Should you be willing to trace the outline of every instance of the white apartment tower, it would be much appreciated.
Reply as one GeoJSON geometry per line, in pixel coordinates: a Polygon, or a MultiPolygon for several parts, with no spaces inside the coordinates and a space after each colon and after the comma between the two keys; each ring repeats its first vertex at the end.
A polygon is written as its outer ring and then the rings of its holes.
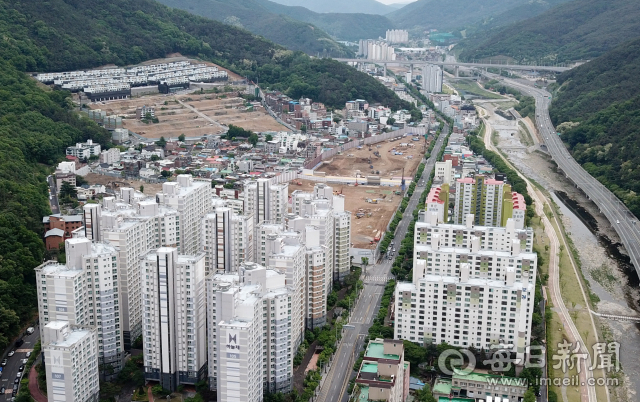
{"type": "Polygon", "coordinates": [[[254,224],[256,226],[266,221],[277,223],[282,223],[285,215],[288,209],[288,183],[272,184],[270,179],[264,178],[260,178],[255,181],[249,181],[245,182],[244,194],[245,200],[245,214],[252,214],[254,218],[254,224]]]}
{"type": "Polygon", "coordinates": [[[72,325],[65,321],[51,321],[42,326],[42,350],[44,354],[46,373],[48,402],[97,402],[99,398],[98,356],[97,355],[98,341],[95,327],[87,327],[72,325]]]}
{"type": "Polygon", "coordinates": [[[454,346],[490,349],[492,345],[509,345],[518,358],[523,358],[530,338],[536,275],[537,255],[532,250],[533,230],[517,230],[512,219],[508,219],[506,227],[473,226],[473,215],[468,215],[465,225],[449,224],[437,224],[437,214],[429,212],[426,216],[427,222],[417,222],[415,228],[413,278],[412,283],[399,283],[396,288],[396,299],[395,339],[404,339],[423,344],[446,342],[454,346]]]}
{"type": "Polygon", "coordinates": [[[211,388],[218,390],[218,401],[231,401],[235,392],[234,386],[218,379],[229,378],[230,373],[240,384],[240,389],[250,389],[251,373],[262,372],[262,390],[269,392],[288,392],[291,388],[294,350],[292,346],[292,290],[285,285],[285,274],[253,263],[245,263],[239,267],[238,272],[233,274],[212,274],[207,277],[207,311],[209,324],[209,375],[211,388]],[[261,343],[254,345],[243,343],[242,338],[249,337],[257,323],[262,333],[261,343]],[[255,354],[261,357],[261,365],[257,371],[245,371],[241,368],[251,366],[250,357],[255,354]],[[234,361],[239,360],[240,371],[236,373],[234,361]],[[229,338],[229,329],[233,335],[229,338]]]}
{"type": "Polygon", "coordinates": [[[205,266],[204,253],[192,256],[179,255],[176,248],[163,247],[146,253],[141,259],[142,299],[144,307],[143,338],[145,379],[153,381],[157,381],[167,390],[175,391],[180,384],[194,384],[202,379],[206,372],[206,307],[205,266]]]}
{"type": "Polygon", "coordinates": [[[44,325],[52,321],[65,321],[72,325],[81,325],[97,328],[98,345],[96,350],[101,377],[108,381],[122,369],[124,354],[123,336],[121,321],[121,304],[117,276],[118,270],[117,253],[114,247],[103,243],[93,243],[87,238],[72,238],[65,241],[67,261],[65,265],[50,261],[43,264],[35,269],[37,280],[39,318],[41,323],[41,337],[44,337],[44,325]]]}
{"type": "Polygon", "coordinates": [[[216,207],[214,212],[206,214],[202,221],[202,231],[201,244],[206,255],[205,262],[207,272],[234,272],[240,264],[246,261],[253,261],[255,257],[254,252],[254,223],[253,216],[240,214],[226,207],[216,207]]]}
{"type": "Polygon", "coordinates": [[[125,347],[128,349],[135,339],[142,334],[142,310],[140,264],[140,257],[147,251],[161,247],[177,247],[180,236],[180,216],[176,210],[159,204],[151,199],[145,199],[142,195],[129,188],[122,188],[120,198],[104,197],[100,214],[101,220],[100,226],[102,239],[115,247],[118,253],[118,288],[121,295],[122,307],[122,324],[125,347]]]}
{"type": "Polygon", "coordinates": [[[430,93],[438,93],[442,92],[443,72],[441,67],[436,65],[428,64],[423,67],[422,71],[423,81],[422,89],[430,93]]]}
{"type": "Polygon", "coordinates": [[[177,211],[180,219],[180,224],[176,239],[177,248],[181,254],[190,255],[196,254],[200,249],[199,245],[201,226],[201,217],[206,213],[210,211],[212,207],[211,197],[212,193],[211,184],[210,180],[194,180],[193,176],[186,174],[176,176],[178,181],[164,183],[161,192],[156,195],[156,199],[157,203],[173,208],[177,211]]]}

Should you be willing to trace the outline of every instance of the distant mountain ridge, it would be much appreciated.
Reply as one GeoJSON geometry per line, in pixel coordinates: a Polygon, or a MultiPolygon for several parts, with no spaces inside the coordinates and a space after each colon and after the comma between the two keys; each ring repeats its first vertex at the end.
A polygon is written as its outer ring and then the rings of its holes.
{"type": "Polygon", "coordinates": [[[292,50],[302,51],[314,55],[337,57],[351,55],[351,51],[338,43],[321,29],[306,22],[296,20],[288,16],[272,13],[262,6],[260,0],[158,0],[161,4],[242,28],[282,45],[292,50]]]}
{"type": "Polygon", "coordinates": [[[469,60],[500,56],[508,56],[520,62],[545,62],[550,63],[592,59],[612,49],[620,43],[640,35],[640,2],[624,0],[574,0],[551,9],[535,17],[496,30],[490,34],[464,41],[460,45],[463,49],[459,56],[463,60],[469,60]]]}
{"type": "Polygon", "coordinates": [[[387,14],[397,9],[374,0],[277,0],[274,2],[288,6],[298,6],[306,8],[317,13],[353,13],[376,14],[382,15],[387,14]]]}

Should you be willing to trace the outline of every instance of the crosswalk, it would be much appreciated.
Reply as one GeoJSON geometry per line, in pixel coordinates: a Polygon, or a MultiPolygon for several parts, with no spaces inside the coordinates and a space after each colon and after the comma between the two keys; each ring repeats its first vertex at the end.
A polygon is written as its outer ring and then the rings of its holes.
{"type": "Polygon", "coordinates": [[[363,281],[365,283],[385,283],[394,278],[391,276],[381,275],[378,275],[374,276],[366,276],[363,281]]]}

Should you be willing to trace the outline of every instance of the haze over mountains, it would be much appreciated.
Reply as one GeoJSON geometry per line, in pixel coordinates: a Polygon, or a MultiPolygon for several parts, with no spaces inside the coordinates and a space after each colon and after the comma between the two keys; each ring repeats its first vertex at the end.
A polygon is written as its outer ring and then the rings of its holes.
{"type": "Polygon", "coordinates": [[[537,62],[550,63],[592,59],[613,48],[623,42],[640,34],[640,2],[624,0],[575,0],[547,11],[533,18],[500,28],[492,32],[483,32],[459,44],[463,50],[460,54],[461,59],[470,60],[501,56],[508,56],[519,62],[537,62]]]}
{"type": "Polygon", "coordinates": [[[396,8],[379,2],[374,0],[350,0],[346,1],[342,0],[277,0],[276,3],[289,6],[301,6],[318,13],[354,13],[377,14],[383,15],[395,10],[396,8]]]}

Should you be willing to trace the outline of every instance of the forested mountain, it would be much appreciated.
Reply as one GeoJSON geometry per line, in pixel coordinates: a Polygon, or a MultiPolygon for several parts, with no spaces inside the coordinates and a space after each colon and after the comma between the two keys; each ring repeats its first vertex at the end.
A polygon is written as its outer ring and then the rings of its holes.
{"type": "Polygon", "coordinates": [[[640,35],[640,2],[624,0],[574,0],[551,9],[535,17],[497,30],[489,35],[485,34],[459,43],[463,50],[460,54],[461,60],[474,60],[499,56],[509,56],[519,62],[535,62],[552,63],[591,59],[600,55],[625,41],[640,35]]]}
{"type": "Polygon", "coordinates": [[[337,42],[319,27],[311,25],[308,21],[300,21],[285,15],[281,15],[271,12],[261,5],[261,0],[157,0],[162,4],[187,11],[191,13],[246,29],[255,34],[260,35],[291,50],[302,51],[312,55],[339,57],[350,56],[352,52],[337,42]]]}
{"type": "Polygon", "coordinates": [[[277,14],[283,14],[298,20],[311,23],[319,27],[337,39],[342,40],[355,41],[361,39],[375,39],[379,37],[385,37],[386,30],[394,28],[394,24],[386,17],[381,15],[367,14],[363,14],[364,10],[358,13],[317,13],[309,10],[303,7],[287,6],[268,0],[256,0],[266,9],[277,14]]]}
{"type": "Polygon", "coordinates": [[[342,0],[276,0],[276,3],[289,6],[301,6],[317,13],[359,13],[384,15],[395,10],[396,9],[375,0],[350,0],[346,1],[342,0]]]}
{"type": "Polygon", "coordinates": [[[553,121],[562,133],[562,138],[568,145],[576,161],[582,164],[586,170],[606,185],[620,197],[636,216],[640,215],[640,38],[626,43],[590,62],[562,74],[557,82],[561,85],[554,98],[550,113],[553,121]],[[577,126],[566,122],[579,123],[577,126]]]}
{"type": "Polygon", "coordinates": [[[398,27],[410,29],[416,27],[443,30],[459,29],[490,17],[499,15],[507,11],[529,3],[529,0],[418,0],[386,15],[398,27]]]}
{"type": "Polygon", "coordinates": [[[411,107],[373,78],[343,64],[326,59],[313,59],[300,52],[293,52],[244,30],[168,8],[150,0],[101,0],[90,3],[78,0],[49,0],[44,7],[42,2],[0,0],[0,145],[0,289],[0,350],[4,348],[25,322],[32,318],[36,302],[34,268],[44,260],[45,252],[42,236],[42,217],[50,213],[46,177],[50,166],[63,159],[66,147],[89,138],[106,145],[108,133],[87,119],[81,118],[71,110],[68,93],[42,87],[26,75],[24,71],[56,71],[88,68],[113,63],[120,65],[131,64],[177,52],[216,62],[235,71],[286,92],[294,97],[309,96],[332,107],[343,106],[347,99],[361,98],[395,107],[411,107]]]}

